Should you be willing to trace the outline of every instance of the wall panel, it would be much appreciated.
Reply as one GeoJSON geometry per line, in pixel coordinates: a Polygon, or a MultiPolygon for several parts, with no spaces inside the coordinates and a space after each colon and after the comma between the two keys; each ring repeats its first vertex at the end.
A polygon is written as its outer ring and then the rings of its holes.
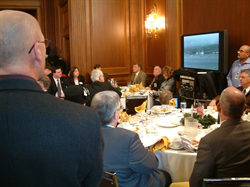
{"type": "Polygon", "coordinates": [[[248,18],[250,4],[250,0],[215,0],[211,1],[207,0],[183,0],[183,33],[186,34],[192,33],[209,31],[227,29],[228,33],[228,67],[231,68],[233,61],[237,59],[237,51],[241,45],[246,44],[250,45],[250,40],[248,18]]]}

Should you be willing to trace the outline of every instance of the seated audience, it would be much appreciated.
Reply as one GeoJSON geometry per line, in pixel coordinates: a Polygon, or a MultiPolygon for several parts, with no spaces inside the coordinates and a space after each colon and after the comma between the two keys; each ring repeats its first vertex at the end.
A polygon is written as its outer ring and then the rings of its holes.
{"type": "Polygon", "coordinates": [[[86,103],[90,98],[90,94],[88,89],[82,86],[78,85],[72,85],[68,87],[65,90],[65,98],[63,99],[78,103],[84,105],[86,105],[86,103]]]}
{"type": "Polygon", "coordinates": [[[0,128],[0,187],[7,187],[99,187],[102,178],[103,168],[103,141],[101,129],[101,123],[98,115],[93,109],[76,104],[71,102],[58,99],[44,92],[36,81],[42,77],[44,73],[46,50],[48,44],[48,40],[44,38],[38,21],[31,15],[21,11],[5,10],[1,10],[0,13],[0,114],[1,123],[0,128]]]}
{"type": "Polygon", "coordinates": [[[160,104],[163,104],[168,105],[170,100],[174,97],[173,96],[172,92],[168,91],[165,91],[161,93],[159,97],[160,104]]]}
{"type": "Polygon", "coordinates": [[[159,98],[158,98],[163,91],[171,91],[175,80],[174,81],[173,74],[173,69],[171,67],[167,66],[166,65],[163,69],[163,75],[165,79],[165,80],[161,85],[160,89],[156,91],[157,90],[152,90],[153,95],[156,99],[156,101],[159,101],[159,98]]]}
{"type": "Polygon", "coordinates": [[[142,70],[142,65],[139,63],[135,63],[133,66],[133,74],[131,76],[130,84],[138,84],[143,83],[141,84],[145,87],[147,84],[147,74],[142,71],[141,68],[142,70]]]}
{"type": "Polygon", "coordinates": [[[104,91],[96,94],[93,99],[91,106],[99,114],[102,124],[102,129],[105,147],[104,148],[104,171],[112,172],[116,172],[119,186],[124,187],[158,187],[169,186],[171,183],[171,178],[169,174],[165,171],[157,170],[158,165],[158,161],[155,155],[150,151],[144,147],[137,133],[121,128],[116,128],[117,123],[119,118],[120,110],[120,99],[117,93],[110,91],[104,91]]]}
{"type": "Polygon", "coordinates": [[[92,99],[96,93],[107,90],[111,90],[115,91],[120,97],[122,94],[122,93],[116,89],[108,82],[104,82],[104,78],[103,74],[101,70],[96,69],[91,72],[91,79],[93,83],[89,85],[86,86],[90,93],[90,98],[88,102],[85,104],[90,107],[92,99]]]}
{"type": "MultiPolygon", "coordinates": [[[[104,82],[108,82],[109,78],[108,74],[107,73],[103,73],[104,77],[104,82]]],[[[102,70],[100,69],[102,69],[100,64],[96,64],[94,67],[94,69],[102,70]]]]}
{"type": "Polygon", "coordinates": [[[64,79],[66,78],[62,77],[62,70],[60,66],[55,66],[57,67],[52,67],[52,74],[50,88],[49,86],[48,93],[49,93],[59,98],[64,98],[64,91],[66,88],[66,84],[65,86],[64,79]]]}
{"type": "Polygon", "coordinates": [[[160,73],[162,73],[162,67],[157,65],[154,68],[153,72],[154,76],[154,78],[149,85],[149,87],[147,87],[147,89],[156,90],[156,91],[160,89],[161,85],[165,80],[164,76],[160,73]]]}
{"type": "Polygon", "coordinates": [[[250,168],[249,170],[250,162],[250,122],[241,120],[241,117],[246,107],[244,94],[239,90],[233,87],[228,87],[223,91],[221,95],[220,100],[217,106],[218,111],[221,118],[221,127],[211,132],[201,139],[198,150],[197,157],[190,180],[190,187],[202,187],[203,179],[206,178],[220,178],[243,177],[250,177],[250,168]]]}
{"type": "Polygon", "coordinates": [[[43,90],[43,91],[47,92],[47,91],[49,87],[51,82],[50,78],[46,75],[43,75],[38,81],[39,84],[43,90]]]}
{"type": "MultiPolygon", "coordinates": [[[[247,107],[246,112],[248,113],[250,110],[250,69],[245,69],[241,71],[241,74],[239,80],[240,78],[240,82],[241,86],[236,88],[238,89],[245,95],[246,99],[246,103],[247,107]]],[[[215,97],[210,103],[209,106],[216,106],[216,104],[219,100],[220,96],[215,97]]]]}
{"type": "Polygon", "coordinates": [[[69,78],[68,76],[67,81],[67,83],[65,78],[65,80],[66,86],[75,85],[79,85],[84,86],[85,84],[85,80],[84,76],[80,75],[79,74],[79,69],[76,67],[72,67],[70,71],[69,72],[69,78]]]}

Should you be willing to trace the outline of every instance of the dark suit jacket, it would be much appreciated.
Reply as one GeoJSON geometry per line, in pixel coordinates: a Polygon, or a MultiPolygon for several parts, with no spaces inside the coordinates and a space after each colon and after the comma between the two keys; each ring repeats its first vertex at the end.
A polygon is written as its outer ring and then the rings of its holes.
{"type": "Polygon", "coordinates": [[[95,82],[89,85],[86,85],[86,88],[89,90],[90,94],[90,98],[88,102],[85,104],[88,106],[92,105],[91,104],[91,102],[95,94],[102,91],[109,90],[115,91],[120,97],[122,93],[113,87],[109,82],[105,82],[95,81],[95,82]]]}
{"type": "MultiPolygon", "coordinates": [[[[55,96],[56,92],[57,94],[58,89],[56,85],[57,84],[54,79],[53,76],[51,78],[50,76],[51,82],[50,86],[48,90],[48,94],[49,92],[50,94],[55,96]]],[[[66,84],[64,82],[65,79],[67,79],[67,77],[61,77],[60,79],[61,83],[61,87],[63,91],[64,92],[66,88],[66,84]]]]}
{"type": "MultiPolygon", "coordinates": [[[[75,85],[75,82],[71,82],[71,81],[70,77],[66,77],[65,79],[64,77],[64,82],[67,88],[68,87],[72,85],[75,85]]],[[[85,84],[85,77],[81,75],[79,75],[80,79],[79,81],[79,85],[84,86],[85,84]]]]}
{"type": "Polygon", "coordinates": [[[241,177],[250,177],[250,122],[244,121],[240,118],[234,118],[226,121],[222,123],[220,128],[217,129],[207,135],[201,139],[198,150],[197,159],[190,180],[190,187],[201,187],[203,178],[218,178],[241,177]]]}
{"type": "Polygon", "coordinates": [[[120,128],[114,128],[103,126],[102,129],[105,147],[104,150],[104,170],[111,172],[116,172],[119,186],[124,187],[149,187],[153,186],[158,187],[163,186],[157,175],[154,171],[158,168],[158,162],[156,156],[150,151],[145,148],[142,144],[137,133],[120,128]]]}
{"type": "Polygon", "coordinates": [[[99,117],[95,111],[88,107],[59,99],[43,91],[39,85],[35,80],[13,79],[6,79],[2,80],[0,75],[0,151],[0,186],[9,187],[23,186],[30,187],[43,187],[48,186],[59,187],[86,187],[99,186],[102,177],[103,167],[103,141],[99,117]]]}
{"type": "Polygon", "coordinates": [[[155,90],[158,91],[160,89],[161,85],[165,80],[164,76],[161,74],[155,79],[154,83],[153,81],[154,79],[150,82],[149,87],[151,84],[151,90],[155,90]]]}
{"type": "MultiPolygon", "coordinates": [[[[142,71],[140,71],[136,79],[135,84],[140,84],[142,81],[142,85],[145,87],[147,84],[147,74],[142,71]]],[[[135,73],[134,72],[131,76],[130,84],[131,83],[132,85],[135,77],[135,73]]]]}

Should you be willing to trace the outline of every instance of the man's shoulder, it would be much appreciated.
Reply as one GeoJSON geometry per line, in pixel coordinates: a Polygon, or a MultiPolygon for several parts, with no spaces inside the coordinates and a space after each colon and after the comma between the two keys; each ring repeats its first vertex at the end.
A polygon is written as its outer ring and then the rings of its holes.
{"type": "Polygon", "coordinates": [[[146,73],[144,71],[140,70],[139,74],[146,75],[146,73]]]}
{"type": "Polygon", "coordinates": [[[126,129],[117,127],[118,128],[113,128],[104,126],[103,125],[102,130],[104,133],[105,135],[106,133],[104,132],[113,133],[117,136],[118,135],[124,136],[128,138],[129,137],[133,137],[137,134],[136,133],[126,129]]]}

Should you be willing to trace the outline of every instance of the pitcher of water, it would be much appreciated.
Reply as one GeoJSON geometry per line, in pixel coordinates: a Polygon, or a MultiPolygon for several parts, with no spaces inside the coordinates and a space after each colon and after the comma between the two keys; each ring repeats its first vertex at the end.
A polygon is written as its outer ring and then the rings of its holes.
{"type": "Polygon", "coordinates": [[[184,135],[188,137],[188,138],[195,139],[196,135],[197,137],[198,131],[198,120],[191,117],[186,117],[185,119],[184,134],[184,135]]]}

